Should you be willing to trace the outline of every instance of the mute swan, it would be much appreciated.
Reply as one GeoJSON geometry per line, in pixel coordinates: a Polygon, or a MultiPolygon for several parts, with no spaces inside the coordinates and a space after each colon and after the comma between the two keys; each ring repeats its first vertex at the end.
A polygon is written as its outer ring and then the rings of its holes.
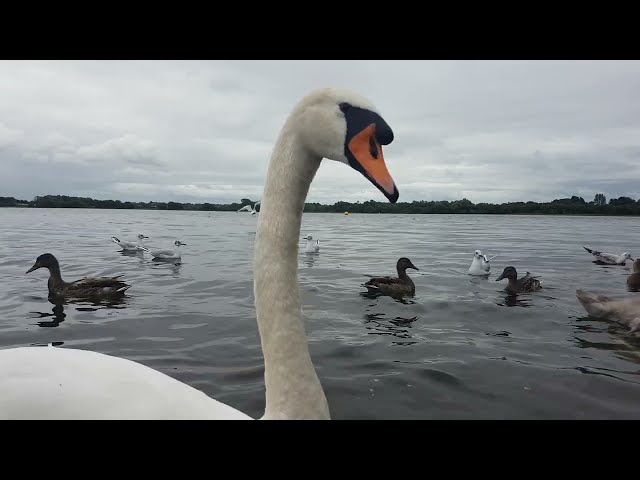
{"type": "Polygon", "coordinates": [[[592,254],[595,259],[595,262],[604,264],[613,265],[625,265],[626,259],[634,261],[629,252],[625,252],[621,255],[600,252],[600,251],[593,250],[583,246],[586,251],[592,254]]]}
{"type": "Polygon", "coordinates": [[[576,296],[589,315],[594,317],[616,322],[629,327],[631,333],[640,330],[640,297],[636,296],[631,296],[620,298],[614,298],[603,295],[593,293],[580,289],[576,289],[576,296]]]}
{"type": "MultiPolygon", "coordinates": [[[[309,187],[324,157],[347,164],[367,178],[394,204],[399,197],[398,190],[386,167],[381,146],[393,142],[393,132],[371,103],[357,94],[342,90],[323,89],[311,93],[294,106],[277,139],[268,168],[261,214],[258,218],[254,252],[254,291],[257,321],[264,360],[266,393],[264,419],[330,419],[328,403],[310,357],[303,316],[298,280],[298,249],[302,214],[309,187]]],[[[248,415],[209,397],[200,391],[139,363],[116,357],[78,349],[51,347],[20,347],[0,350],[0,418],[129,419],[251,419],[248,415]]]]}
{"type": "Polygon", "coordinates": [[[415,295],[415,285],[411,278],[406,274],[406,270],[410,268],[419,271],[408,258],[402,257],[397,262],[396,266],[398,277],[376,277],[372,278],[363,285],[368,291],[368,293],[379,294],[379,293],[392,296],[405,295],[415,295]]]}
{"type": "Polygon", "coordinates": [[[139,249],[151,254],[153,259],[170,260],[177,259],[181,259],[181,252],[180,247],[186,244],[178,240],[174,241],[175,249],[155,250],[150,250],[149,248],[142,246],[139,247],[139,249]]]}
{"type": "Polygon", "coordinates": [[[138,246],[142,246],[144,239],[150,238],[142,234],[137,235],[138,242],[125,241],[121,241],[121,240],[114,236],[111,237],[111,240],[122,248],[123,251],[133,251],[138,250],[138,246]]]}
{"type": "Polygon", "coordinates": [[[517,277],[517,271],[513,266],[509,266],[504,269],[502,273],[495,281],[499,281],[505,278],[509,280],[505,290],[511,293],[517,293],[527,291],[539,291],[542,287],[542,282],[528,272],[527,272],[525,276],[519,279],[517,277]]]}
{"type": "Polygon", "coordinates": [[[627,277],[627,282],[626,280],[628,290],[632,292],[636,292],[640,291],[640,257],[634,261],[632,266],[633,270],[633,273],[627,277]]]}
{"type": "Polygon", "coordinates": [[[468,275],[481,276],[487,276],[490,272],[490,261],[496,256],[494,256],[487,260],[487,256],[482,254],[481,250],[475,250],[473,259],[471,264],[468,270],[468,275]]]}
{"type": "Polygon", "coordinates": [[[60,269],[59,263],[55,256],[49,253],[46,253],[39,256],[34,264],[26,273],[27,274],[40,268],[48,268],[50,275],[48,282],[49,297],[85,298],[114,297],[122,296],[131,286],[118,279],[122,276],[110,277],[85,277],[79,280],[72,282],[66,282],[62,279],[60,269]]]}
{"type": "Polygon", "coordinates": [[[305,237],[302,238],[308,241],[307,242],[305,248],[305,253],[314,253],[319,251],[320,250],[319,241],[318,239],[314,244],[312,235],[308,235],[305,237]]]}

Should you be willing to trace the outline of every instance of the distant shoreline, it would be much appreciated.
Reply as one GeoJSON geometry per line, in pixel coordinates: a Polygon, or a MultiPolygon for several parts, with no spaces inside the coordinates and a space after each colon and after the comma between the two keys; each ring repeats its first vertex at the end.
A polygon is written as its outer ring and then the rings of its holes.
{"type": "MultiPolygon", "coordinates": [[[[424,201],[400,202],[395,204],[370,200],[362,203],[337,202],[332,205],[325,205],[318,203],[305,203],[304,213],[321,213],[406,214],[413,215],[436,214],[504,215],[577,216],[640,216],[640,202],[628,197],[611,198],[607,204],[605,196],[599,193],[592,202],[586,202],[583,198],[574,196],[570,198],[557,199],[550,202],[512,202],[500,204],[479,203],[475,204],[466,199],[451,201],[424,201]]],[[[246,205],[254,205],[256,201],[244,198],[238,203],[222,204],[166,202],[124,202],[117,200],[97,200],[91,198],[47,195],[34,198],[30,201],[16,199],[12,197],[0,197],[0,207],[12,208],[78,208],[111,210],[134,209],[138,210],[205,211],[235,212],[246,205]]]]}
{"type": "MultiPolygon", "coordinates": [[[[640,216],[640,213],[569,213],[556,213],[514,212],[508,213],[486,212],[426,212],[428,213],[395,211],[385,212],[365,212],[347,211],[348,215],[373,215],[377,214],[398,215],[476,215],[515,216],[535,216],[548,217],[552,216],[561,217],[633,217],[640,216]]],[[[119,211],[128,209],[116,208],[76,207],[32,207],[28,208],[18,207],[0,207],[8,209],[33,210],[53,209],[60,210],[78,210],[82,209],[93,210],[102,210],[119,211]]],[[[202,212],[206,211],[216,213],[235,213],[235,210],[202,210],[192,209],[170,210],[166,209],[162,211],[202,212]]],[[[342,212],[326,211],[310,211],[304,210],[305,214],[313,213],[321,214],[346,215],[342,212]]],[[[133,210],[144,211],[157,211],[157,209],[145,208],[136,208],[133,210]]]]}

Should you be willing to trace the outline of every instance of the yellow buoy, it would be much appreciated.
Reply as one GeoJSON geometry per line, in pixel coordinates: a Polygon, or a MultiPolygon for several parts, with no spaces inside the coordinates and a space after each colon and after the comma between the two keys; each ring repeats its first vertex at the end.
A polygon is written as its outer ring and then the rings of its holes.
{"type": "Polygon", "coordinates": [[[344,215],[349,215],[349,213],[350,212],[346,211],[345,210],[344,215]]]}

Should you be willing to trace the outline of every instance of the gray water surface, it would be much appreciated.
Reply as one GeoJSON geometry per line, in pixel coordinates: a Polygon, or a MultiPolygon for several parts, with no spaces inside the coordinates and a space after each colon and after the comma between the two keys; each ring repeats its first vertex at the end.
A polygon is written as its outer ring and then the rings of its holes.
{"type": "MultiPolygon", "coordinates": [[[[320,240],[321,252],[309,255],[303,252],[304,241],[300,240],[299,275],[311,353],[335,419],[473,419],[640,418],[640,336],[630,335],[625,327],[588,317],[575,297],[576,287],[624,297],[629,267],[596,266],[581,245],[618,253],[627,251],[640,256],[640,223],[636,218],[454,215],[378,215],[304,214],[301,237],[309,233],[320,240]],[[416,297],[404,303],[385,297],[373,299],[360,296],[366,276],[395,274],[395,263],[400,256],[408,256],[421,272],[408,271],[416,283],[416,297]],[[502,290],[507,283],[494,281],[506,265],[542,277],[544,290],[511,298],[502,290]],[[474,250],[478,248],[495,257],[489,279],[466,276],[474,250]]],[[[252,255],[257,217],[246,213],[60,209],[4,209],[0,209],[0,348],[52,342],[129,358],[153,367],[257,418],[264,410],[263,364],[253,302],[252,255]],[[59,259],[64,279],[73,280],[85,276],[122,274],[132,286],[123,304],[103,305],[76,303],[57,307],[47,301],[47,272],[43,269],[24,275],[38,255],[51,252],[59,259]],[[147,254],[123,255],[109,237],[133,239],[138,232],[149,236],[148,247],[170,247],[176,238],[186,243],[181,265],[153,262],[147,254]]]]}

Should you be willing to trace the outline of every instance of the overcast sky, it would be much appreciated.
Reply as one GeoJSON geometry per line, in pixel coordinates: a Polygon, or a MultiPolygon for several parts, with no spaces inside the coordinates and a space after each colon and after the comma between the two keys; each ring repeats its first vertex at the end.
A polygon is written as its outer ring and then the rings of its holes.
{"type": "MultiPolygon", "coordinates": [[[[385,148],[385,159],[401,193],[399,201],[468,199],[477,202],[536,201],[579,195],[589,202],[598,191],[609,197],[640,196],[640,61],[0,61],[0,195],[30,200],[36,195],[57,194],[137,201],[182,201],[223,203],[260,198],[272,144],[292,106],[311,89],[327,86],[352,88],[372,100],[394,131],[396,140],[385,148]]],[[[323,202],[385,200],[381,193],[357,172],[337,162],[324,161],[313,184],[307,201],[323,202]]]]}

